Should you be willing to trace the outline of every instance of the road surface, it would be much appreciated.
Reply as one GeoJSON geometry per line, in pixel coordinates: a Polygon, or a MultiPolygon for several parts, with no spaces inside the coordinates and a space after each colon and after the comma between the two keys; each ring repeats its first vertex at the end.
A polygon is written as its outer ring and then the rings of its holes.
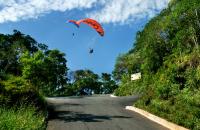
{"type": "Polygon", "coordinates": [[[47,130],[168,130],[166,128],[154,122],[153,122],[138,114],[124,109],[126,105],[132,105],[134,101],[136,101],[138,97],[119,97],[113,98],[108,95],[99,96],[98,95],[94,96],[71,97],[46,98],[49,105],[49,117],[47,126],[47,130]]]}

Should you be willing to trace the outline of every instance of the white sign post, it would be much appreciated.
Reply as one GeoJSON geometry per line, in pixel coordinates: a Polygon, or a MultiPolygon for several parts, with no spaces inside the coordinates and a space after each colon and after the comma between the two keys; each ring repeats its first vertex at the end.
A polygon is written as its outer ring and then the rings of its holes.
{"type": "Polygon", "coordinates": [[[131,74],[131,79],[132,81],[135,80],[141,79],[141,73],[134,73],[136,74],[131,74]]]}

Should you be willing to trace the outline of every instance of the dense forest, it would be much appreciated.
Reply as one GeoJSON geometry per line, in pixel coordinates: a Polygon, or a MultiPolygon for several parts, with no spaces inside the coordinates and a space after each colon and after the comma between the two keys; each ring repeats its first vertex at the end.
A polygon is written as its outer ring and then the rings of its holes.
{"type": "Polygon", "coordinates": [[[125,54],[121,54],[117,59],[113,73],[116,80],[120,81],[120,87],[115,92],[116,95],[131,95],[139,92],[142,96],[140,100],[135,105],[140,108],[144,109],[167,119],[168,120],[191,129],[200,129],[200,45],[200,0],[171,0],[167,8],[162,11],[159,15],[151,20],[146,24],[145,28],[137,33],[136,40],[131,50],[125,54]],[[130,75],[138,72],[141,72],[142,78],[135,81],[130,81],[130,75]]]}

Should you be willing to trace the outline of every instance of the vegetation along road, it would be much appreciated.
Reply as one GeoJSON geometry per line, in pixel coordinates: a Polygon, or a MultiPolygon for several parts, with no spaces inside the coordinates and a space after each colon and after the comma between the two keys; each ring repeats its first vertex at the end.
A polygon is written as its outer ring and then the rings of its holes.
{"type": "Polygon", "coordinates": [[[124,105],[131,105],[137,98],[136,96],[128,97],[122,97],[112,98],[107,95],[101,96],[97,95],[95,96],[65,97],[51,98],[47,98],[49,106],[49,110],[50,110],[48,123],[47,130],[165,130],[167,129],[158,124],[151,121],[143,117],[138,114],[124,109],[124,105]]]}

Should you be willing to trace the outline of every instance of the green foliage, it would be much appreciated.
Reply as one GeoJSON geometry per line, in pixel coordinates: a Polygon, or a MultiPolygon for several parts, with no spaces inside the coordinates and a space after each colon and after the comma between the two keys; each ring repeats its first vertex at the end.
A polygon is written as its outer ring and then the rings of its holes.
{"type": "Polygon", "coordinates": [[[6,129],[10,130],[15,129],[45,129],[45,125],[46,105],[47,105],[45,100],[43,96],[38,93],[24,78],[11,75],[7,75],[5,79],[5,80],[0,82],[1,86],[0,95],[0,129],[6,129]]]}
{"type": "MultiPolygon", "coordinates": [[[[66,65],[67,60],[65,58],[65,54],[57,50],[48,50],[48,48],[45,44],[37,43],[31,36],[22,34],[22,33],[14,29],[14,33],[12,35],[8,35],[0,34],[0,80],[4,81],[6,80],[6,76],[11,74],[12,75],[22,77],[24,81],[25,80],[33,87],[42,93],[47,96],[59,95],[61,93],[57,91],[61,89],[63,90],[65,85],[67,84],[67,78],[66,76],[68,69],[66,65]]],[[[8,85],[10,84],[5,84],[8,85]]]]}
{"type": "Polygon", "coordinates": [[[96,93],[100,93],[100,85],[98,81],[99,78],[97,74],[94,73],[90,70],[76,70],[78,71],[74,71],[73,76],[74,81],[73,84],[73,88],[75,93],[76,93],[86,88],[91,89],[96,93]]]}
{"type": "Polygon", "coordinates": [[[200,98],[199,99],[200,85],[200,51],[199,47],[200,41],[200,4],[198,0],[174,0],[170,2],[169,7],[161,12],[161,14],[151,20],[142,31],[137,33],[134,49],[132,49],[127,53],[122,55],[117,59],[114,72],[116,79],[120,79],[120,87],[114,92],[118,95],[131,95],[135,93],[139,93],[143,96],[135,105],[139,107],[156,114],[169,120],[176,123],[191,129],[200,129],[200,108],[199,104],[200,98]],[[142,79],[135,81],[130,81],[130,75],[139,71],[142,73],[142,79]]]}
{"type": "Polygon", "coordinates": [[[96,94],[106,94],[111,93],[118,87],[115,81],[112,79],[111,74],[106,73],[102,73],[101,77],[90,70],[86,70],[88,69],[84,70],[79,70],[71,72],[70,73],[69,75],[71,83],[66,86],[68,92],[72,95],[76,95],[76,94],[81,92],[85,89],[88,89],[92,91],[96,94]]]}
{"type": "Polygon", "coordinates": [[[57,50],[50,50],[45,53],[45,55],[42,51],[38,51],[32,55],[31,56],[28,52],[24,53],[20,59],[20,61],[23,67],[22,68],[22,72],[23,78],[24,78],[29,81],[34,86],[39,90],[43,92],[43,94],[47,95],[48,96],[53,96],[56,92],[57,94],[58,86],[60,90],[61,89],[63,88],[67,81],[66,76],[67,70],[68,70],[66,66],[66,60],[64,57],[65,55],[57,50]]]}
{"type": "Polygon", "coordinates": [[[126,74],[125,73],[122,77],[121,82],[120,81],[119,87],[116,88],[114,92],[116,94],[114,95],[123,96],[133,95],[135,94],[142,93],[143,89],[144,89],[142,85],[141,87],[141,78],[140,80],[133,81],[129,80],[131,79],[130,75],[126,74]],[[138,87],[139,85],[140,87],[138,87]]]}
{"type": "Polygon", "coordinates": [[[13,31],[15,32],[11,35],[8,35],[0,34],[0,72],[2,74],[8,74],[6,73],[17,75],[21,75],[21,66],[19,60],[19,59],[24,52],[27,51],[31,54],[32,54],[39,50],[41,48],[38,46],[42,46],[44,44],[40,44],[36,42],[33,38],[28,35],[25,35],[20,32],[16,30],[13,31]]]}
{"type": "Polygon", "coordinates": [[[29,87],[26,81],[26,80],[21,77],[17,77],[12,75],[8,75],[6,76],[7,80],[1,82],[2,86],[6,86],[3,88],[7,91],[13,91],[17,92],[18,91],[22,91],[28,88],[29,87]]]}
{"type": "Polygon", "coordinates": [[[124,74],[133,73],[139,72],[140,70],[140,66],[142,62],[140,55],[140,52],[132,53],[131,54],[131,50],[128,54],[119,55],[119,56],[116,61],[115,68],[113,72],[113,75],[115,80],[121,80],[124,74]]]}
{"type": "Polygon", "coordinates": [[[0,129],[3,130],[23,130],[21,129],[28,130],[28,129],[35,130],[41,130],[45,129],[45,117],[43,113],[39,112],[37,112],[35,108],[32,106],[18,106],[16,107],[10,108],[4,107],[0,107],[0,129]]]}
{"type": "Polygon", "coordinates": [[[46,114],[46,107],[47,105],[43,95],[60,95],[69,92],[64,89],[67,89],[67,80],[66,75],[67,71],[65,55],[57,50],[48,50],[48,48],[45,44],[37,43],[33,38],[28,35],[25,35],[18,31],[14,30],[14,32],[12,35],[8,35],[0,34],[0,129],[43,129],[45,128],[44,124],[45,122],[44,118],[46,114]]]}
{"type": "Polygon", "coordinates": [[[117,87],[118,89],[118,86],[114,80],[112,79],[111,74],[106,73],[102,73],[101,78],[101,84],[100,93],[109,94],[109,93],[113,93],[113,92],[117,87]]]}
{"type": "Polygon", "coordinates": [[[0,94],[0,106],[4,105],[9,106],[16,106],[22,104],[30,104],[41,110],[45,110],[46,108],[46,102],[41,94],[39,94],[39,92],[35,90],[35,88],[29,84],[26,80],[21,77],[16,77],[12,75],[8,75],[10,76],[7,76],[7,80],[1,82],[1,89],[2,87],[0,94]]]}

